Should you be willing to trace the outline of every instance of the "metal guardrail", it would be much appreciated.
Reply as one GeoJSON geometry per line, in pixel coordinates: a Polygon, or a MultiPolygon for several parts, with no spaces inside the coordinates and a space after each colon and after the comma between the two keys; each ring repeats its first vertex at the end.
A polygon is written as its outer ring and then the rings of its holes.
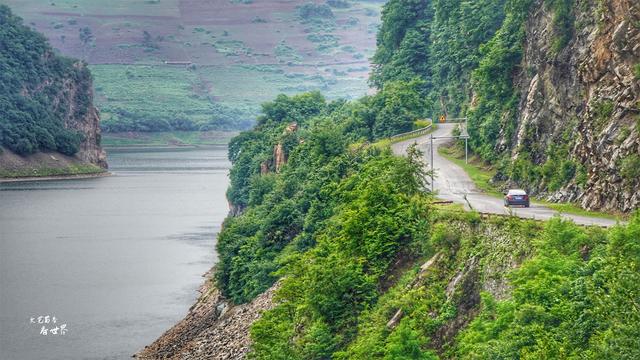
{"type": "Polygon", "coordinates": [[[389,138],[391,139],[395,139],[405,137],[412,137],[426,134],[431,130],[433,126],[433,122],[427,126],[416,130],[415,130],[408,132],[403,133],[394,135],[389,138]]]}

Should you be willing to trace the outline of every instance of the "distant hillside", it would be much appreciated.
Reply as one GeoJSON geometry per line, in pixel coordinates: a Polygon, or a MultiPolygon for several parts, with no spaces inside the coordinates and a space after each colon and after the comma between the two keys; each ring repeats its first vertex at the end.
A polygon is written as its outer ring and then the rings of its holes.
{"type": "Polygon", "coordinates": [[[293,94],[306,91],[321,90],[330,97],[356,98],[367,93],[368,58],[373,54],[382,1],[361,1],[338,0],[308,2],[304,0],[231,0],[67,0],[63,1],[5,0],[16,12],[49,37],[52,45],[64,54],[84,59],[88,62],[95,77],[96,101],[103,116],[103,129],[110,131],[222,130],[249,127],[257,114],[261,103],[268,101],[280,93],[293,94]]]}
{"type": "MultiPolygon", "coordinates": [[[[54,162],[47,165],[46,175],[63,174],[63,170],[54,170],[57,160],[63,168],[78,167],[87,163],[106,168],[105,156],[100,146],[99,116],[92,104],[92,83],[91,74],[84,64],[76,60],[57,56],[42,35],[23,25],[21,19],[13,15],[7,6],[0,4],[0,105],[0,177],[13,174],[26,175],[43,175],[37,172],[39,162],[38,157],[32,155],[41,152],[49,152],[62,154],[57,158],[53,155],[45,158],[54,162]],[[36,172],[24,173],[24,167],[32,167],[36,172]]],[[[83,173],[91,169],[95,172],[97,168],[82,168],[83,173]]]]}

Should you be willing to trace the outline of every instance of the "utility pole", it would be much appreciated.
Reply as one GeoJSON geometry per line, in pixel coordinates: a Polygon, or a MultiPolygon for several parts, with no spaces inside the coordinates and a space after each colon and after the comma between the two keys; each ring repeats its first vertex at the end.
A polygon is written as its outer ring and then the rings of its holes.
{"type": "Polygon", "coordinates": [[[434,190],[434,165],[433,142],[433,134],[430,134],[430,144],[431,162],[430,160],[431,168],[431,191],[433,194],[434,190]]]}
{"type": "MultiPolygon", "coordinates": [[[[467,118],[459,118],[457,119],[452,119],[458,121],[465,120],[465,126],[461,130],[460,135],[456,136],[438,136],[434,137],[433,134],[430,134],[430,156],[431,162],[430,160],[431,166],[430,164],[431,172],[431,191],[434,192],[434,145],[433,143],[434,139],[465,139],[465,163],[469,164],[468,163],[468,141],[469,137],[467,129],[467,118]]],[[[449,121],[449,119],[446,120],[449,121]]]]}
{"type": "Polygon", "coordinates": [[[465,157],[465,164],[468,164],[468,124],[468,119],[469,118],[465,117],[465,157]]]}

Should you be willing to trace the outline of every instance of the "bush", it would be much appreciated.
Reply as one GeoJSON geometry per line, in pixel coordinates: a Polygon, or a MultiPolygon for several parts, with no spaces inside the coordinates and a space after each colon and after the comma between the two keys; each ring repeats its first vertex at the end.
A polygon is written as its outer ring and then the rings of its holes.
{"type": "Polygon", "coordinates": [[[572,9],[573,5],[573,1],[569,0],[545,0],[545,5],[553,10],[553,19],[554,37],[551,48],[552,53],[556,54],[562,50],[568,44],[572,37],[574,32],[574,22],[575,20],[572,9]]]}
{"type": "Polygon", "coordinates": [[[298,13],[299,17],[303,20],[324,19],[330,19],[335,17],[331,9],[328,5],[324,4],[305,3],[297,8],[298,13]]]}
{"type": "Polygon", "coordinates": [[[513,298],[497,302],[488,295],[483,296],[482,311],[458,337],[455,352],[457,358],[521,358],[530,359],[553,358],[615,358],[632,359],[640,356],[637,340],[640,333],[640,316],[634,308],[640,289],[640,273],[634,271],[640,264],[640,251],[637,242],[640,231],[640,214],[636,214],[627,226],[619,226],[609,231],[605,236],[600,230],[586,230],[571,223],[555,219],[547,223],[544,233],[536,245],[536,254],[510,275],[513,292],[513,298]]]}
{"type": "Polygon", "coordinates": [[[631,182],[637,181],[640,176],[640,156],[636,154],[632,154],[623,159],[620,165],[620,173],[622,177],[631,182]]]}
{"type": "Polygon", "coordinates": [[[610,100],[605,99],[595,102],[592,108],[594,116],[594,124],[597,130],[601,130],[604,125],[609,119],[613,113],[615,108],[615,104],[610,100]]]}

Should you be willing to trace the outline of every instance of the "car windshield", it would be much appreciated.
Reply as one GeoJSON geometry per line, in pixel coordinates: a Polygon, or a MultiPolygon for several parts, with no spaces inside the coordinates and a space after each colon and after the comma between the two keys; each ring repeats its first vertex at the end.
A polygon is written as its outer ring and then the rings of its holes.
{"type": "Polygon", "coordinates": [[[514,189],[513,190],[509,190],[508,195],[526,195],[526,192],[524,190],[514,189]]]}

